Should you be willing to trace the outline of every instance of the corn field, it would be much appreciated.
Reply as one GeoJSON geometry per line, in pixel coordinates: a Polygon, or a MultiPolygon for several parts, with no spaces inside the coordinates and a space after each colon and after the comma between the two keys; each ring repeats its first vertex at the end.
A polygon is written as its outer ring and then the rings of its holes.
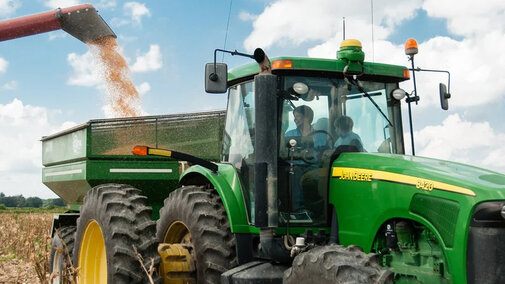
{"type": "Polygon", "coordinates": [[[0,283],[49,283],[49,256],[51,241],[49,233],[53,216],[53,213],[4,213],[0,215],[0,283]]]}

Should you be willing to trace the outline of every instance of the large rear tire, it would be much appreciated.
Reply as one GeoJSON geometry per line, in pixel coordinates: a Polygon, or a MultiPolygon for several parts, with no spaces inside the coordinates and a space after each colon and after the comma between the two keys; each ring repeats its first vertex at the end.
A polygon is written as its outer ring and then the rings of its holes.
{"type": "Polygon", "coordinates": [[[54,277],[51,281],[52,284],[65,283],[70,283],[70,276],[68,272],[68,268],[70,268],[70,264],[69,260],[71,259],[74,246],[74,234],[76,230],[76,226],[66,226],[58,229],[59,235],[56,231],[52,241],[49,259],[49,270],[50,274],[55,273],[54,277]]]}
{"type": "Polygon", "coordinates": [[[180,244],[190,248],[193,262],[196,269],[196,275],[185,275],[184,279],[190,278],[198,283],[220,283],[220,278],[222,273],[237,265],[235,246],[235,238],[231,231],[226,212],[218,194],[214,189],[201,186],[186,186],[173,191],[164,202],[164,206],[160,211],[160,218],[157,222],[157,238],[160,243],[180,244]]]}
{"type": "MultiPolygon", "coordinates": [[[[148,268],[152,259],[157,268],[159,259],[155,237],[155,222],[151,220],[151,208],[146,205],[146,197],[140,195],[140,191],[128,185],[112,184],[105,184],[92,188],[87,194],[81,209],[81,214],[77,221],[77,226],[73,256],[74,256],[74,264],[79,266],[79,283],[148,283],[148,277],[141,267],[139,260],[134,251],[134,247],[143,258],[148,268]]],[[[155,281],[159,283],[159,277],[155,275],[155,281]]]]}
{"type": "Polygon", "coordinates": [[[295,257],[291,268],[285,271],[283,281],[286,284],[323,283],[348,284],[357,283],[393,283],[394,274],[388,270],[384,270],[379,264],[378,259],[375,254],[364,254],[360,247],[354,246],[345,247],[338,245],[329,245],[316,247],[295,257]]]}

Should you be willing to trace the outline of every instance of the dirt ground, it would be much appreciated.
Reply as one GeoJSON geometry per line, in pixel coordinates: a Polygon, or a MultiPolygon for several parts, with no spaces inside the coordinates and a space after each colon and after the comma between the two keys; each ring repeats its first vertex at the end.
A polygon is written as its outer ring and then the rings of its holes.
{"type": "Polygon", "coordinates": [[[48,271],[48,260],[51,240],[49,234],[53,213],[0,213],[0,283],[46,283],[49,276],[48,271]],[[40,272],[40,277],[35,268],[38,267],[40,272]]]}
{"type": "Polygon", "coordinates": [[[39,279],[35,271],[34,265],[28,261],[18,260],[7,260],[9,261],[0,262],[0,283],[40,283],[39,279]]]}

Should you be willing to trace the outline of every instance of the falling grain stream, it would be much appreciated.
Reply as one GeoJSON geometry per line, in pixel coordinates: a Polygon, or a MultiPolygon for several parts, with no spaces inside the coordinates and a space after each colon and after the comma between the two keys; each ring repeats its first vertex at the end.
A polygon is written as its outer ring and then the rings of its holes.
{"type": "Polygon", "coordinates": [[[130,73],[126,61],[119,52],[119,47],[114,37],[108,36],[91,41],[87,43],[94,58],[99,60],[101,66],[103,71],[102,75],[105,79],[108,97],[108,101],[111,107],[114,117],[133,117],[141,115],[141,101],[138,93],[130,78],[130,73]]]}

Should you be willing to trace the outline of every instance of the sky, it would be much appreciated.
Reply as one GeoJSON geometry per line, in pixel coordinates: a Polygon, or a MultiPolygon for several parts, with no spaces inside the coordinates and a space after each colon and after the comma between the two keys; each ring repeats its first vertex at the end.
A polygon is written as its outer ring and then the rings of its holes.
{"type": "MultiPolygon", "coordinates": [[[[411,66],[404,52],[404,41],[414,37],[420,46],[415,59],[416,67],[451,71],[451,96],[448,112],[439,108],[438,83],[447,83],[447,74],[417,73],[419,104],[412,107],[416,155],[465,163],[505,173],[505,81],[501,77],[505,63],[505,0],[486,0],[478,3],[470,0],[364,0],[346,1],[324,0],[260,0],[172,1],[154,0],[142,2],[111,0],[89,1],[115,32],[121,53],[128,63],[131,77],[142,99],[142,112],[147,115],[153,115],[226,109],[226,96],[206,94],[204,90],[204,64],[213,60],[213,49],[220,48],[251,52],[257,47],[263,48],[269,56],[301,56],[333,58],[343,37],[342,20],[345,16],[346,38],[356,38],[362,42],[367,61],[411,66]]],[[[104,82],[97,73],[96,65],[86,45],[61,30],[29,37],[0,42],[0,191],[7,195],[37,196],[43,198],[58,197],[41,183],[41,137],[94,119],[110,117],[104,82]]],[[[0,0],[0,20],[81,4],[75,0],[0,0]]],[[[246,59],[227,55],[217,57],[231,68],[250,62],[246,59]]],[[[410,154],[407,112],[405,103],[403,107],[406,150],[410,154]]],[[[412,80],[400,85],[409,93],[413,90],[412,80]]]]}

